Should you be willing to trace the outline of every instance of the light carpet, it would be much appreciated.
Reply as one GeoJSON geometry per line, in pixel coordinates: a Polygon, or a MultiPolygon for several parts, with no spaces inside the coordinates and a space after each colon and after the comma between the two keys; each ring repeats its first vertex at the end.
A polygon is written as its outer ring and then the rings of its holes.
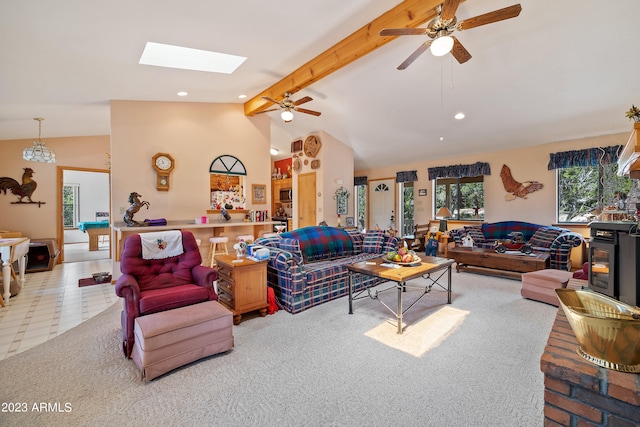
{"type": "MultiPolygon", "coordinates": [[[[39,346],[1,361],[0,409],[10,409],[6,403],[13,403],[13,412],[0,412],[0,426],[44,425],[51,426],[92,425],[180,426],[184,425],[255,426],[540,426],[543,422],[543,376],[538,365],[558,308],[521,298],[519,281],[465,273],[453,273],[453,304],[446,305],[446,293],[434,289],[405,314],[405,334],[395,335],[395,320],[381,303],[367,298],[354,303],[354,314],[349,316],[346,296],[295,315],[281,311],[267,317],[243,316],[243,322],[234,328],[235,348],[230,352],[200,360],[145,384],[133,361],[125,359],[121,351],[120,302],[75,328],[39,346]]],[[[395,291],[382,294],[388,305],[395,307],[395,291]]],[[[405,293],[405,309],[416,294],[412,291],[405,293]]]]}

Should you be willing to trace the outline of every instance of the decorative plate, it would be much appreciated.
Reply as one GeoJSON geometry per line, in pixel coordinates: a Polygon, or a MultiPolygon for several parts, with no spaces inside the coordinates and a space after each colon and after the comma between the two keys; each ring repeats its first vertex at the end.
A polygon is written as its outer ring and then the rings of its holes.
{"type": "Polygon", "coordinates": [[[300,172],[302,165],[302,164],[299,158],[296,158],[293,162],[293,171],[297,173],[300,172]]]}
{"type": "Polygon", "coordinates": [[[322,145],[318,138],[314,135],[310,135],[305,139],[304,144],[304,153],[309,157],[315,157],[319,151],[322,145]]]}
{"type": "Polygon", "coordinates": [[[307,165],[308,163],[308,159],[305,159],[304,161],[304,165],[307,165]]]}
{"type": "Polygon", "coordinates": [[[320,160],[316,159],[311,161],[311,169],[315,169],[319,168],[320,164],[320,160]]]}

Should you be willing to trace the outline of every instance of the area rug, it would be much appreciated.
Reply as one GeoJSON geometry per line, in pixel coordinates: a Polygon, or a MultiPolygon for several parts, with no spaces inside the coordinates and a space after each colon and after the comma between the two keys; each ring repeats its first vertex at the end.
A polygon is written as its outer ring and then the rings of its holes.
{"type": "Polygon", "coordinates": [[[120,302],[73,329],[38,346],[0,362],[3,374],[0,401],[20,403],[23,412],[0,413],[1,426],[45,425],[50,426],[105,425],[153,426],[157,425],[282,426],[516,426],[520,427],[543,425],[544,387],[539,361],[558,308],[522,298],[518,281],[454,272],[452,305],[446,304],[446,292],[432,293],[420,301],[405,314],[406,331],[402,336],[395,335],[395,321],[380,301],[365,299],[354,302],[354,312],[349,316],[347,298],[335,300],[294,315],[281,311],[269,316],[246,315],[234,329],[235,347],[231,352],[199,360],[145,384],[133,361],[125,359],[121,349],[120,302]]]}
{"type": "Polygon", "coordinates": [[[109,276],[109,280],[105,282],[97,282],[93,277],[87,278],[83,278],[78,280],[78,287],[82,287],[103,284],[111,281],[111,276],[109,276]]]}

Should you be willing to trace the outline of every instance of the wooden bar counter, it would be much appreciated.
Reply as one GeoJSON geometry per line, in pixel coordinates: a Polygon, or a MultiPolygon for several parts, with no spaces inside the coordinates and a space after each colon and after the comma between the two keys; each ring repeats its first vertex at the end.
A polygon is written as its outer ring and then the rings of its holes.
{"type": "Polygon", "coordinates": [[[256,238],[260,237],[260,231],[271,232],[274,224],[280,224],[280,222],[273,221],[253,222],[235,221],[223,222],[213,221],[206,224],[196,224],[192,222],[184,221],[168,221],[167,226],[158,226],[130,227],[123,223],[116,223],[113,228],[115,241],[115,261],[119,262],[121,257],[124,241],[129,236],[133,234],[149,232],[155,232],[169,230],[184,230],[192,232],[197,239],[201,239],[201,252],[204,250],[203,256],[206,257],[209,245],[208,240],[211,237],[224,235],[229,237],[229,245],[232,246],[235,242],[235,235],[247,234],[251,234],[256,238]]]}

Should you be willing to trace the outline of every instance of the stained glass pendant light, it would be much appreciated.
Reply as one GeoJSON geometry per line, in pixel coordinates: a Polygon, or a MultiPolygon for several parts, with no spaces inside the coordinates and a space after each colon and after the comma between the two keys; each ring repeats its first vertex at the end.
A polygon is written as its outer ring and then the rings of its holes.
{"type": "Polygon", "coordinates": [[[55,163],[56,161],[55,153],[51,150],[45,146],[44,142],[41,141],[41,124],[44,118],[34,118],[34,120],[37,120],[39,124],[39,130],[38,139],[33,141],[33,146],[28,147],[23,150],[23,159],[29,161],[49,163],[55,163]]]}

